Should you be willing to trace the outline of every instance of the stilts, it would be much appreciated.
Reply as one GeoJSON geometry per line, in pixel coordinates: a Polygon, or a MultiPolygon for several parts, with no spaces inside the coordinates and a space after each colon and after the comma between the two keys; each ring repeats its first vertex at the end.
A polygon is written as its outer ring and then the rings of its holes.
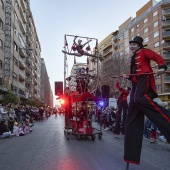
{"type": "Polygon", "coordinates": [[[129,170],[129,163],[126,164],[126,169],[124,170],[129,170]]]}

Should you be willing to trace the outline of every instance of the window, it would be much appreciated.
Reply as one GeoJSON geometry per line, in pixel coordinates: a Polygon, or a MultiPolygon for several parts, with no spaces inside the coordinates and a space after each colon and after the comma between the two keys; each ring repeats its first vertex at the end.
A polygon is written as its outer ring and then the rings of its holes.
{"type": "Polygon", "coordinates": [[[158,24],[158,21],[154,22],[154,26],[155,28],[158,24]]]}
{"type": "Polygon", "coordinates": [[[148,22],[148,18],[145,18],[144,21],[144,23],[148,22]]]}
{"type": "Polygon", "coordinates": [[[0,38],[0,49],[3,49],[3,42],[0,38]]]}
{"type": "Polygon", "coordinates": [[[138,25],[137,23],[136,28],[139,28],[139,24],[138,25]]]}
{"type": "Polygon", "coordinates": [[[123,54],[123,52],[120,52],[120,56],[124,55],[123,54]]]}
{"type": "MultiPolygon", "coordinates": [[[[123,36],[121,36],[120,35],[119,40],[122,40],[123,38],[123,36]]],[[[37,49],[37,46],[36,47],[37,49]]]]}
{"type": "Polygon", "coordinates": [[[0,0],[0,9],[1,7],[4,11],[4,4],[2,0],[0,0]]]}
{"type": "Polygon", "coordinates": [[[144,33],[147,33],[148,31],[148,27],[144,29],[144,33]]]}
{"type": "Polygon", "coordinates": [[[153,12],[153,17],[155,17],[158,13],[158,11],[154,11],[156,12],[153,12]]]}
{"type": "Polygon", "coordinates": [[[2,60],[0,60],[0,70],[2,70],[2,60]]]}
{"type": "Polygon", "coordinates": [[[156,78],[154,79],[160,79],[161,78],[160,75],[158,75],[154,77],[156,78]]]}
{"type": "Polygon", "coordinates": [[[16,43],[14,41],[14,50],[17,51],[18,51],[18,47],[16,43]]]}
{"type": "Polygon", "coordinates": [[[3,22],[0,18],[0,30],[3,30],[3,22]]]}
{"type": "Polygon", "coordinates": [[[18,66],[18,61],[14,56],[13,61],[16,66],[18,66]]]}
{"type": "Polygon", "coordinates": [[[159,46],[159,42],[155,42],[157,43],[154,43],[154,48],[158,47],[159,46]]]}
{"type": "Polygon", "coordinates": [[[147,37],[145,38],[144,39],[144,43],[148,42],[149,40],[149,38],[147,37]]]}
{"type": "Polygon", "coordinates": [[[131,32],[134,32],[134,28],[133,29],[132,27],[131,32]]]}
{"type": "Polygon", "coordinates": [[[17,81],[17,76],[13,71],[13,79],[17,81]]]}
{"type": "Polygon", "coordinates": [[[156,85],[157,90],[160,90],[161,89],[161,85],[156,85]]]}
{"type": "Polygon", "coordinates": [[[159,31],[155,31],[157,32],[154,32],[154,38],[158,36],[159,36],[159,31]]]}
{"type": "Polygon", "coordinates": [[[122,48],[123,47],[123,43],[119,45],[119,48],[122,48]]]}

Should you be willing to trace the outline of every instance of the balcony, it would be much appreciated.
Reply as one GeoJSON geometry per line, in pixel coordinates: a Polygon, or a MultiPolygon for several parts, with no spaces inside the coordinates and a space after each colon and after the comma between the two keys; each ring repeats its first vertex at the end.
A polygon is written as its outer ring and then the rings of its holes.
{"type": "Polygon", "coordinates": [[[25,9],[26,10],[27,9],[27,5],[25,1],[23,0],[21,0],[21,4],[24,10],[25,9]]]}
{"type": "Polygon", "coordinates": [[[106,44],[105,44],[103,48],[103,50],[107,50],[105,49],[110,48],[112,47],[112,43],[111,42],[106,44]]]}
{"type": "Polygon", "coordinates": [[[163,56],[164,59],[166,60],[170,60],[170,53],[165,53],[163,56]]]}
{"type": "Polygon", "coordinates": [[[170,1],[168,0],[162,0],[162,6],[161,4],[162,8],[166,7],[170,7],[170,1]]]}
{"type": "Polygon", "coordinates": [[[27,34],[26,33],[26,24],[25,24],[20,21],[20,28],[22,32],[23,35],[27,34]]]}
{"type": "Polygon", "coordinates": [[[19,79],[21,82],[25,80],[25,71],[24,71],[20,69],[19,70],[19,79]]]}
{"type": "Polygon", "coordinates": [[[162,28],[169,28],[170,24],[170,20],[165,20],[167,21],[163,21],[162,24],[162,28]]]}
{"type": "Polygon", "coordinates": [[[19,58],[19,66],[21,70],[24,70],[25,68],[25,61],[26,60],[22,59],[21,55],[19,58]]]}
{"type": "Polygon", "coordinates": [[[170,82],[170,76],[165,75],[164,78],[164,83],[168,84],[167,83],[169,84],[170,82]]]}
{"type": "Polygon", "coordinates": [[[163,34],[163,39],[168,40],[170,40],[170,31],[164,31],[163,34]]]}
{"type": "Polygon", "coordinates": [[[165,17],[169,17],[170,15],[170,9],[166,9],[162,11],[162,13],[165,17]]]}
{"type": "Polygon", "coordinates": [[[162,22],[162,27],[164,28],[168,28],[170,25],[170,20],[167,20],[162,22]]]}
{"type": "Polygon", "coordinates": [[[105,57],[110,54],[112,53],[112,48],[110,48],[104,51],[103,52],[103,57],[105,57]]]}
{"type": "Polygon", "coordinates": [[[162,45],[164,50],[170,50],[170,42],[166,42],[162,45]]]}
{"type": "Polygon", "coordinates": [[[22,8],[20,8],[20,13],[23,23],[26,23],[26,13],[24,12],[22,8]]]}
{"type": "Polygon", "coordinates": [[[164,88],[164,93],[170,93],[170,88],[164,88]]]}

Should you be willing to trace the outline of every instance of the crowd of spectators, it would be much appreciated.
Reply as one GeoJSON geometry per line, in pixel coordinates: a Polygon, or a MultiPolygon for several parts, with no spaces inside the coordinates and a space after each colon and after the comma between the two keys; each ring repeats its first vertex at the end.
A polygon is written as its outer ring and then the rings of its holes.
{"type": "Polygon", "coordinates": [[[46,120],[52,113],[52,109],[48,108],[38,107],[26,105],[14,104],[8,103],[10,104],[4,105],[0,104],[0,138],[4,138],[14,136],[23,136],[31,132],[32,132],[32,127],[36,121],[40,121],[44,119],[45,116],[46,120]]]}
{"type": "MultiPolygon", "coordinates": [[[[99,109],[98,112],[96,119],[97,122],[101,125],[102,125],[104,130],[108,130],[113,131],[115,126],[116,119],[117,109],[116,109],[112,107],[111,108],[107,107],[105,108],[99,109]]],[[[165,137],[164,137],[159,129],[145,116],[144,127],[144,138],[149,140],[151,144],[152,143],[156,143],[158,139],[163,142],[167,143],[167,141],[165,137]]],[[[167,106],[166,102],[162,103],[164,104],[163,107],[165,107],[167,106]]],[[[120,130],[122,130],[122,127],[121,125],[120,130]]],[[[121,124],[122,125],[122,121],[121,124]]]]}

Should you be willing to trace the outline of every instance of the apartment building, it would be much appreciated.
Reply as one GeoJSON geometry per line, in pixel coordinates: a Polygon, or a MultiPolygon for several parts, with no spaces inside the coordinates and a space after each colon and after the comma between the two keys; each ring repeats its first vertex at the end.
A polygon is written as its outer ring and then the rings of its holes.
{"type": "Polygon", "coordinates": [[[41,77],[40,75],[41,83],[41,102],[45,104],[45,106],[53,107],[53,95],[51,87],[49,78],[46,67],[45,62],[43,58],[41,58],[41,77]]]}
{"type": "Polygon", "coordinates": [[[19,95],[21,100],[26,99],[33,98],[40,99],[40,79],[41,57],[41,49],[36,30],[33,17],[30,10],[29,1],[23,0],[0,0],[0,89],[1,97],[8,91],[12,91],[16,94],[19,95]]]}
{"type": "MultiPolygon", "coordinates": [[[[115,64],[115,56],[119,57],[124,56],[125,59],[131,55],[129,51],[129,41],[138,35],[144,38],[144,44],[147,44],[149,48],[160,54],[165,60],[167,64],[169,71],[170,69],[170,0],[163,0],[159,2],[153,1],[155,0],[151,0],[136,12],[136,18],[129,18],[123,23],[119,27],[118,31],[116,31],[111,35],[113,35],[112,48],[110,44],[110,55],[106,56],[104,52],[105,49],[100,49],[103,53],[103,59],[104,57],[103,66],[103,73],[107,69],[109,77],[109,72],[113,72],[117,64],[115,64]],[[108,62],[108,69],[105,65],[106,62],[108,62]],[[110,68],[109,66],[110,63],[110,68]]],[[[170,101],[170,73],[166,73],[162,75],[157,77],[155,77],[156,81],[157,91],[161,99],[165,101],[170,101]]],[[[153,61],[151,64],[154,70],[157,68],[156,64],[153,61]]],[[[104,41],[103,46],[107,46],[108,41],[104,41]]],[[[123,72],[126,73],[126,70],[120,70],[119,73],[123,72]]]]}

